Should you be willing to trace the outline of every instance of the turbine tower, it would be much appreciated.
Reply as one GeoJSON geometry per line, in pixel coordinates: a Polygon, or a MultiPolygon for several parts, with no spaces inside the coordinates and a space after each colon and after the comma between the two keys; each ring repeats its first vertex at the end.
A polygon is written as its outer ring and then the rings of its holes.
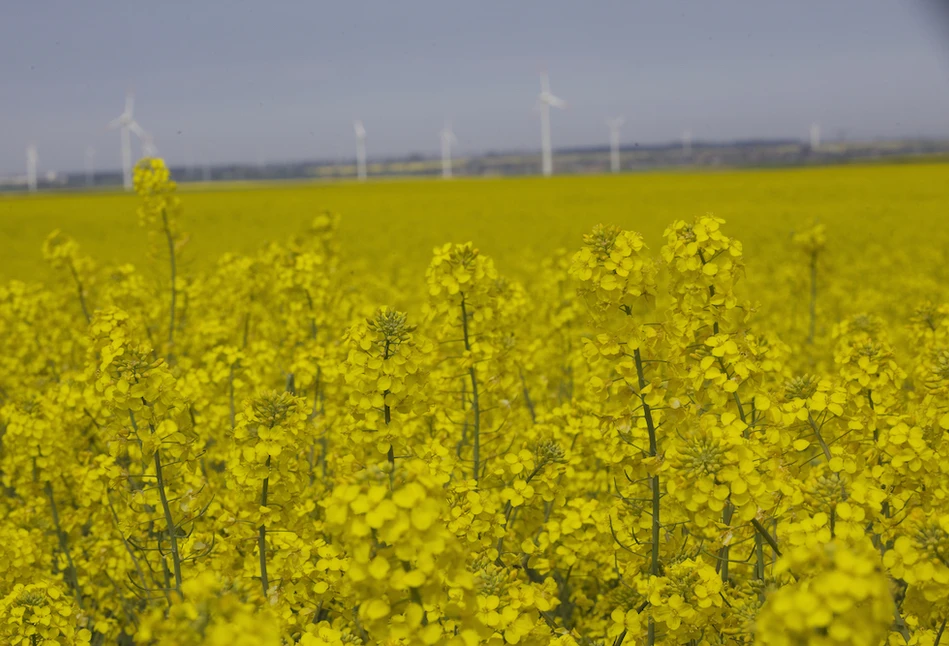
{"type": "Polygon", "coordinates": [[[442,168],[442,175],[443,179],[450,179],[452,176],[452,168],[451,149],[452,145],[457,143],[457,139],[454,134],[450,123],[446,123],[445,127],[441,130],[439,134],[441,142],[442,168]]]}
{"type": "Polygon", "coordinates": [[[548,74],[544,71],[541,75],[541,92],[538,98],[541,117],[542,151],[542,169],[543,175],[548,176],[552,175],[552,149],[550,127],[550,107],[562,109],[566,107],[566,103],[561,99],[555,96],[550,91],[548,74]]]}
{"type": "Polygon", "coordinates": [[[810,126],[810,147],[812,151],[816,151],[820,147],[821,143],[821,133],[820,124],[815,123],[810,126]]]}
{"type": "Polygon", "coordinates": [[[31,143],[26,147],[27,177],[27,185],[29,192],[36,192],[37,188],[37,172],[38,154],[36,145],[31,143]]]}
{"type": "Polygon", "coordinates": [[[611,172],[616,173],[620,171],[620,128],[625,124],[625,117],[617,117],[606,122],[610,130],[610,150],[611,172]]]}
{"type": "Polygon", "coordinates": [[[132,190],[132,166],[131,133],[133,125],[138,128],[133,118],[134,98],[130,91],[126,96],[125,109],[119,116],[108,124],[108,129],[119,129],[121,136],[121,147],[123,178],[123,185],[126,190],[132,190]]]}
{"type": "Polygon", "coordinates": [[[365,181],[367,176],[366,165],[366,138],[367,134],[365,128],[360,120],[356,120],[353,124],[356,140],[356,149],[357,177],[359,181],[365,181]]]}
{"type": "Polygon", "coordinates": [[[686,129],[682,134],[682,142],[683,156],[687,159],[691,157],[692,147],[692,134],[691,130],[686,129]]]}
{"type": "Polygon", "coordinates": [[[96,152],[94,147],[90,146],[86,148],[85,157],[85,178],[87,186],[92,186],[94,183],[94,165],[96,152]]]}

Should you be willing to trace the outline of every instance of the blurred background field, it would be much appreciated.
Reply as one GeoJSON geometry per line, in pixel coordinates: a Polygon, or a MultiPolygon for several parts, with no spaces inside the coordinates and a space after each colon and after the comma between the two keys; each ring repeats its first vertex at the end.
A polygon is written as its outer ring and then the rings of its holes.
{"type": "MultiPolygon", "coordinates": [[[[836,283],[844,289],[875,288],[864,280],[869,265],[887,268],[881,280],[899,284],[909,279],[920,291],[944,281],[947,240],[946,208],[949,203],[949,165],[933,165],[853,166],[804,169],[541,178],[474,179],[439,182],[412,180],[348,183],[214,185],[213,189],[192,188],[182,192],[184,211],[181,226],[191,237],[182,254],[187,269],[202,270],[227,251],[250,252],[297,231],[324,208],[341,213],[340,252],[353,266],[364,263],[387,275],[415,275],[420,286],[433,247],[451,241],[472,241],[496,259],[502,272],[524,278],[532,273],[538,261],[558,248],[577,249],[582,234],[601,221],[640,231],[656,250],[663,230],[671,221],[710,212],[727,220],[729,232],[744,242],[750,274],[776,279],[777,261],[793,257],[792,232],[818,221],[826,224],[836,283]]],[[[84,251],[102,264],[129,262],[141,265],[147,242],[136,217],[137,199],[133,194],[101,193],[11,196],[0,199],[0,279],[36,280],[46,276],[39,246],[51,230],[58,228],[77,239],[84,251]]]]}
{"type": "MultiPolygon", "coordinates": [[[[727,221],[727,232],[743,242],[747,268],[744,290],[785,337],[802,334],[806,324],[809,273],[807,260],[792,242],[792,234],[819,222],[826,226],[828,245],[820,266],[822,336],[830,334],[834,321],[866,311],[895,323],[897,332],[922,302],[949,299],[949,226],[945,225],[949,198],[949,164],[906,164],[704,173],[671,173],[547,178],[466,179],[449,182],[410,180],[357,183],[215,184],[213,189],[193,185],[181,192],[184,210],[180,225],[190,238],[178,256],[185,276],[205,271],[225,252],[248,253],[298,232],[325,208],[343,215],[339,235],[341,257],[356,286],[381,302],[413,309],[426,297],[424,273],[435,245],[472,240],[484,253],[494,257],[501,272],[530,286],[540,275],[541,262],[559,249],[576,250],[584,233],[597,223],[610,223],[641,232],[655,254],[661,245],[663,230],[673,221],[711,212],[727,221]]],[[[47,281],[51,276],[39,252],[44,238],[56,227],[73,237],[100,266],[130,262],[161,277],[166,267],[146,258],[147,237],[138,225],[136,196],[105,192],[7,197],[0,200],[0,280],[47,281]]]]}

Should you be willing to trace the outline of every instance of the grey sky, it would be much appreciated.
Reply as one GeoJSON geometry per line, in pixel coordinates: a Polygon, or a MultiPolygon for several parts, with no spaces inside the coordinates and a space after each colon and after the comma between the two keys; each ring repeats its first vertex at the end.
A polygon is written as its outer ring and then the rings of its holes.
{"type": "Polygon", "coordinates": [[[669,141],[689,127],[697,140],[777,136],[805,137],[810,122],[820,121],[826,137],[843,130],[851,137],[949,134],[949,16],[934,8],[945,0],[832,0],[598,1],[440,2],[205,0],[148,2],[92,0],[7,0],[0,14],[0,172],[21,172],[27,142],[38,143],[41,171],[81,169],[86,146],[95,146],[99,168],[119,168],[119,135],[103,127],[121,111],[127,87],[135,88],[137,121],[153,134],[161,154],[176,163],[352,158],[354,116],[365,122],[370,157],[438,151],[437,133],[446,117],[452,119],[461,151],[539,149],[539,123],[534,108],[542,67],[549,70],[553,92],[568,101],[568,110],[553,113],[554,147],[607,143],[606,117],[625,114],[624,143],[669,141]]]}

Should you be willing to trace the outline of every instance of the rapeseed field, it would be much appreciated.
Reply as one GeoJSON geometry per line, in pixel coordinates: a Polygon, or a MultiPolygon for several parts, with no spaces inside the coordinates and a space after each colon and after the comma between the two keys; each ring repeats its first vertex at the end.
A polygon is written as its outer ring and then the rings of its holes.
{"type": "Polygon", "coordinates": [[[509,180],[306,185],[180,191],[160,159],[137,165],[134,196],[99,193],[0,200],[0,479],[0,642],[13,644],[242,645],[440,644],[459,645],[937,645],[949,619],[949,228],[949,167],[940,165],[509,180]]]}

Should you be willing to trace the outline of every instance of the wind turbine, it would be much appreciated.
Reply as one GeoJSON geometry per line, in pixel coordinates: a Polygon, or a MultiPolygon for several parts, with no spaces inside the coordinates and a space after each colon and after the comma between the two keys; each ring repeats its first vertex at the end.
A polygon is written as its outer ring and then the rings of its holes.
{"type": "Polygon", "coordinates": [[[610,150],[611,172],[616,173],[620,171],[620,128],[625,124],[625,117],[618,117],[616,118],[607,120],[607,125],[610,130],[610,150]]]}
{"type": "Polygon", "coordinates": [[[561,99],[553,95],[550,91],[548,74],[545,72],[541,72],[541,92],[538,98],[541,117],[542,151],[542,171],[545,176],[550,176],[552,173],[552,149],[550,127],[550,107],[561,109],[566,108],[566,103],[561,99]]]}
{"type": "Polygon", "coordinates": [[[156,157],[159,155],[156,145],[155,147],[153,136],[146,132],[142,134],[143,157],[156,157]]]}
{"type": "Polygon", "coordinates": [[[815,151],[820,147],[821,143],[821,133],[820,124],[815,123],[810,126],[810,150],[815,151]]]}
{"type": "Polygon", "coordinates": [[[148,158],[157,157],[159,153],[154,143],[154,139],[151,134],[144,130],[138,123],[133,120],[129,125],[129,130],[135,134],[141,142],[142,148],[142,157],[148,158]]]}
{"type": "Polygon", "coordinates": [[[131,133],[133,125],[137,128],[139,128],[133,117],[134,99],[133,95],[130,91],[126,96],[125,109],[119,116],[108,124],[108,129],[119,129],[121,136],[121,145],[123,180],[123,185],[126,190],[132,190],[132,166],[131,133]]]}
{"type": "Polygon", "coordinates": [[[94,183],[94,164],[96,151],[94,147],[90,146],[86,148],[85,157],[85,165],[86,185],[91,187],[94,183]]]}
{"type": "Polygon", "coordinates": [[[454,134],[450,123],[446,123],[445,127],[441,130],[439,134],[441,142],[442,168],[442,177],[445,179],[451,179],[452,173],[451,146],[458,142],[454,134]]]}
{"type": "Polygon", "coordinates": [[[367,176],[366,167],[366,138],[367,134],[365,128],[360,120],[355,120],[353,124],[356,140],[357,177],[359,181],[365,181],[367,176]]]}
{"type": "Polygon", "coordinates": [[[37,188],[37,172],[38,154],[36,145],[31,143],[26,147],[27,169],[27,185],[29,192],[36,192],[37,188]]]}
{"type": "Polygon", "coordinates": [[[687,159],[691,157],[692,147],[692,134],[691,130],[687,129],[682,134],[682,142],[683,156],[687,159]]]}

